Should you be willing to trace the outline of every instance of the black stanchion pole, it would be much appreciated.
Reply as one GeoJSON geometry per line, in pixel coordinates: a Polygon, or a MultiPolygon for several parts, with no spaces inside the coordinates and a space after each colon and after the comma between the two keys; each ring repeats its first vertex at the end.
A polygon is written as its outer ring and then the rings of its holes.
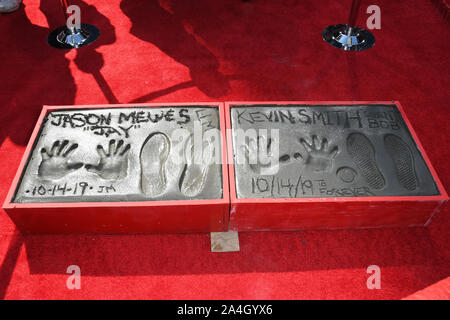
{"type": "Polygon", "coordinates": [[[67,9],[69,6],[68,2],[66,1],[68,0],[60,0],[61,8],[62,6],[63,13],[65,17],[65,21],[67,21],[69,17],[69,15],[67,11],[67,9]]]}
{"type": "MultiPolygon", "coordinates": [[[[348,24],[350,27],[354,27],[356,24],[356,20],[358,16],[359,11],[361,2],[361,0],[353,0],[349,18],[348,23],[348,24]]],[[[60,0],[62,1],[64,0],[60,0]]]]}

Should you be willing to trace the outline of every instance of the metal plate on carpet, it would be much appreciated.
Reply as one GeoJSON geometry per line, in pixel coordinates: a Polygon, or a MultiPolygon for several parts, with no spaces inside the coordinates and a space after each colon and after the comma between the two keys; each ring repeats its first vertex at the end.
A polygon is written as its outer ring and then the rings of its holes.
{"type": "Polygon", "coordinates": [[[239,240],[238,232],[232,231],[226,232],[210,232],[211,242],[211,252],[233,252],[240,251],[239,240]]]}

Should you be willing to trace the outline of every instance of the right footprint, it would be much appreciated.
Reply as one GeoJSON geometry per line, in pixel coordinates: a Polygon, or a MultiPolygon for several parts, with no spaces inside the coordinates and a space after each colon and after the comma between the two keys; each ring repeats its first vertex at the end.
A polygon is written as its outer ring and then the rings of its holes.
{"type": "Polygon", "coordinates": [[[144,142],[140,153],[141,171],[141,188],[143,193],[152,197],[160,196],[165,190],[167,185],[165,167],[166,161],[168,157],[170,149],[170,143],[169,139],[165,134],[158,132],[149,135],[144,142]]]}
{"type": "Polygon", "coordinates": [[[418,184],[414,167],[414,162],[411,150],[405,142],[399,137],[395,135],[391,134],[387,134],[384,138],[385,147],[388,153],[392,159],[395,165],[398,180],[402,186],[408,190],[412,191],[416,189],[418,184]]]}
{"type": "Polygon", "coordinates": [[[375,153],[375,149],[371,142],[365,135],[358,133],[353,133],[348,136],[347,141],[347,149],[355,164],[359,169],[361,174],[367,182],[369,186],[375,189],[382,189],[385,185],[385,179],[378,167],[376,162],[375,153]]]}
{"type": "Polygon", "coordinates": [[[195,152],[193,137],[191,136],[186,140],[185,151],[184,149],[186,164],[181,176],[179,186],[182,193],[189,197],[193,197],[199,194],[203,189],[206,180],[209,167],[213,156],[214,148],[212,142],[205,140],[202,144],[202,152],[195,152]]]}

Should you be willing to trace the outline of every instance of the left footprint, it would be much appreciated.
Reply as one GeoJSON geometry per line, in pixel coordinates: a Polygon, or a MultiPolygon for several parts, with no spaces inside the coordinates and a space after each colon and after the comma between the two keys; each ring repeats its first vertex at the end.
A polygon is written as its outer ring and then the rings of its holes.
{"type": "Polygon", "coordinates": [[[141,188],[143,193],[152,197],[158,196],[164,193],[167,185],[166,177],[165,166],[170,150],[170,143],[169,139],[164,133],[156,132],[148,136],[145,140],[140,153],[141,171],[141,188]]]}

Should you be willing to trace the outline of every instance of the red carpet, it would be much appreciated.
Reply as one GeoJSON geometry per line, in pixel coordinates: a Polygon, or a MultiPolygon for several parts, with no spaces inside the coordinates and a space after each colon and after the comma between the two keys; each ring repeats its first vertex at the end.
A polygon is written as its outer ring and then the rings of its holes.
{"type": "MultiPolygon", "coordinates": [[[[321,40],[321,31],[327,25],[346,22],[351,1],[237,0],[107,0],[72,1],[81,6],[83,22],[94,24],[102,31],[99,40],[88,47],[68,52],[50,48],[45,41],[48,32],[64,23],[57,0],[25,0],[21,10],[0,17],[0,160],[0,199],[4,199],[42,105],[154,102],[249,100],[400,100],[446,188],[450,190],[450,130],[449,123],[450,27],[430,0],[410,1],[377,0],[362,4],[359,25],[365,25],[367,4],[378,4],[381,9],[381,30],[373,30],[377,42],[375,47],[365,52],[348,53],[333,48],[321,40]]],[[[450,276],[450,211],[447,206],[428,227],[378,230],[240,233],[240,253],[211,254],[208,234],[128,236],[20,236],[5,213],[0,211],[0,298],[15,299],[147,298],[152,299],[237,299],[241,298],[286,299],[324,298],[401,299],[450,276]],[[67,267],[74,264],[81,266],[82,290],[66,289],[67,267]],[[366,286],[368,265],[378,265],[381,269],[381,290],[369,290],[366,286]]]]}

